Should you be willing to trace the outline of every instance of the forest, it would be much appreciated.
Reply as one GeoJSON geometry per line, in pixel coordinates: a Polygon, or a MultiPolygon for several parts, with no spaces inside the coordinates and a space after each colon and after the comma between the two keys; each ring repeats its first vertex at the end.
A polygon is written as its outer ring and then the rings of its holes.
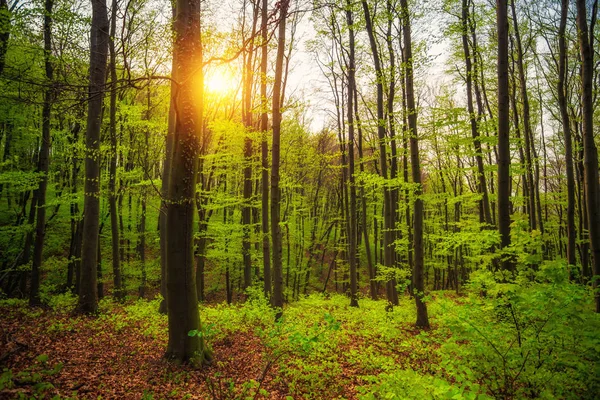
{"type": "Polygon", "coordinates": [[[600,201],[598,146],[600,135],[600,31],[596,0],[0,0],[0,399],[596,399],[600,390],[600,201]]]}

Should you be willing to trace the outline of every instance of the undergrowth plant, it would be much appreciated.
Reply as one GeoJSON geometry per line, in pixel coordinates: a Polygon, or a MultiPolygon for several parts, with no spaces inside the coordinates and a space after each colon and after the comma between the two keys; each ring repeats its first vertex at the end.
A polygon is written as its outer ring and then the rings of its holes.
{"type": "Polygon", "coordinates": [[[536,280],[527,284],[499,283],[484,274],[473,280],[469,297],[465,298],[460,308],[446,300],[441,320],[451,331],[453,335],[438,349],[441,359],[440,370],[444,375],[457,381],[468,380],[481,383],[492,396],[503,398],[593,398],[600,390],[600,319],[592,310],[590,302],[591,297],[585,288],[569,283],[566,265],[554,262],[543,264],[536,274],[536,280]]]}

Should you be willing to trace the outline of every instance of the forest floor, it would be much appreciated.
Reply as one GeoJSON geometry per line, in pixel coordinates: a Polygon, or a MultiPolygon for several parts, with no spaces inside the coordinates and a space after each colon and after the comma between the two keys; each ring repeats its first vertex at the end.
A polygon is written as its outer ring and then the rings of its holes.
{"type": "MultiPolygon", "coordinates": [[[[347,297],[336,295],[328,297],[314,295],[286,306],[283,321],[274,324],[272,311],[261,301],[250,301],[242,305],[214,304],[200,307],[204,333],[214,352],[213,364],[200,369],[170,364],[163,357],[167,342],[167,318],[157,312],[159,300],[142,300],[117,303],[107,300],[101,301],[98,317],[71,315],[74,298],[67,295],[57,297],[45,309],[29,309],[23,301],[5,300],[0,303],[0,398],[189,399],[233,399],[436,398],[477,399],[533,397],[540,393],[525,390],[527,382],[534,385],[534,379],[524,382],[516,378],[530,373],[527,361],[521,366],[517,358],[512,366],[510,347],[505,355],[510,375],[502,376],[491,364],[503,362],[486,343],[499,347],[498,340],[512,341],[507,332],[485,333],[485,340],[470,339],[454,330],[448,314],[458,315],[468,298],[445,293],[430,302],[431,330],[421,331],[414,327],[414,302],[407,297],[392,311],[384,311],[385,303],[362,299],[360,309],[349,308],[347,297]],[[497,372],[492,378],[486,376],[485,367],[497,372]],[[477,363],[460,361],[461,357],[474,357],[477,363]]],[[[591,398],[599,379],[583,376],[576,369],[586,368],[593,377],[595,359],[589,355],[579,359],[575,372],[565,376],[549,371],[559,384],[570,380],[570,387],[562,388],[566,398],[591,398]]]]}

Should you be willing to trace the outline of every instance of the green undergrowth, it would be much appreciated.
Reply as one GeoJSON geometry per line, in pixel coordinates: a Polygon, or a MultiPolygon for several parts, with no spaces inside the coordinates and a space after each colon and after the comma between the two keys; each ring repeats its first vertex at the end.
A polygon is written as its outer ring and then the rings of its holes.
{"type": "MultiPolygon", "coordinates": [[[[262,344],[254,350],[262,355],[263,377],[249,382],[235,384],[230,380],[230,393],[265,394],[267,389],[261,381],[265,376],[278,385],[285,387],[294,398],[314,399],[329,398],[390,399],[488,399],[492,398],[591,399],[600,391],[600,317],[594,313],[589,289],[573,284],[551,264],[539,270],[536,280],[509,284],[499,284],[488,274],[477,274],[461,296],[447,292],[435,292],[428,300],[431,330],[415,329],[415,300],[405,295],[391,311],[383,300],[359,299],[360,308],[350,308],[347,296],[314,294],[285,306],[282,318],[278,320],[259,289],[251,289],[244,304],[201,304],[200,310],[203,327],[192,334],[201,334],[210,342],[242,340],[240,334],[255,335],[262,344]]],[[[160,298],[119,303],[106,299],[101,302],[98,318],[85,320],[91,327],[141,335],[149,340],[167,340],[167,317],[158,313],[160,298]]],[[[79,320],[67,312],[75,303],[72,295],[52,298],[50,304],[57,321],[49,326],[46,332],[76,331],[79,320]]],[[[2,300],[0,308],[20,309],[24,313],[42,313],[28,309],[23,301],[2,300]]],[[[4,382],[11,382],[10,371],[5,369],[4,382]]]]}

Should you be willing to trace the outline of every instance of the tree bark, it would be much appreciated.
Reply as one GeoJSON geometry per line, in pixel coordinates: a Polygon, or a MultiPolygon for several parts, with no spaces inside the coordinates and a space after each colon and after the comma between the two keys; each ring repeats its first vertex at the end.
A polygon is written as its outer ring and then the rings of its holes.
{"type": "Polygon", "coordinates": [[[90,62],[90,75],[88,109],[86,136],[85,178],[84,191],[84,214],[81,271],[79,292],[78,311],[84,313],[95,313],[97,309],[97,253],[99,226],[100,198],[100,132],[102,116],[102,110],[108,53],[109,35],[109,25],[107,11],[106,0],[92,0],[92,16],[90,62]]]}
{"type": "MultiPolygon", "coordinates": [[[[498,97],[498,157],[497,161],[498,167],[498,227],[501,238],[501,250],[505,251],[510,244],[510,172],[510,126],[508,64],[508,17],[507,0],[497,0],[496,5],[498,47],[497,62],[498,97]]],[[[510,257],[503,255],[502,264],[502,269],[513,272],[514,266],[510,257]]]]}
{"type": "Polygon", "coordinates": [[[54,92],[53,87],[53,65],[51,60],[52,44],[52,16],[53,0],[45,0],[44,11],[44,47],[45,73],[47,86],[45,90],[42,114],[42,136],[40,152],[38,162],[38,172],[42,174],[37,191],[37,210],[36,229],[31,277],[29,304],[31,306],[37,306],[41,304],[39,289],[40,289],[40,273],[45,235],[46,217],[46,194],[48,182],[49,162],[51,139],[50,126],[52,105],[54,92]]]}
{"type": "Polygon", "coordinates": [[[111,81],[110,106],[109,113],[110,151],[109,182],[109,206],[111,222],[112,256],[113,281],[114,285],[113,290],[113,296],[117,299],[122,299],[124,295],[122,288],[122,283],[119,251],[120,245],[120,240],[118,220],[117,205],[116,173],[117,169],[117,140],[116,125],[117,93],[117,82],[116,59],[115,42],[117,11],[117,0],[112,0],[112,12],[110,24],[110,40],[109,45],[110,61],[109,66],[111,81]]]}
{"type": "Polygon", "coordinates": [[[2,75],[5,65],[5,57],[8,47],[8,43],[10,36],[11,24],[10,17],[10,13],[7,0],[0,0],[0,75],[2,75]]]}
{"type": "MultiPolygon", "coordinates": [[[[382,179],[387,182],[388,176],[385,123],[384,111],[383,86],[382,78],[383,74],[378,47],[375,37],[371,14],[366,0],[361,0],[365,17],[366,29],[369,37],[369,41],[377,78],[376,80],[377,100],[377,131],[379,146],[379,161],[382,179]]],[[[384,266],[390,268],[394,267],[393,240],[393,208],[391,200],[391,194],[386,185],[383,189],[384,203],[384,221],[383,244],[384,266]]],[[[386,285],[386,293],[389,304],[394,305],[398,304],[394,280],[389,280],[386,285]]]]}
{"type": "Polygon", "coordinates": [[[354,93],[356,89],[355,72],[355,38],[353,17],[350,0],[346,1],[346,20],[348,28],[349,42],[348,75],[347,106],[348,142],[348,184],[349,188],[348,243],[348,256],[350,280],[350,307],[358,307],[358,301],[357,294],[358,290],[357,275],[357,234],[356,187],[355,177],[354,136],[355,127],[354,118],[354,93]]]}
{"type": "MultiPolygon", "coordinates": [[[[178,83],[179,75],[176,66],[175,53],[172,60],[171,77],[172,78],[171,85],[170,104],[168,120],[168,127],[165,142],[165,157],[163,167],[161,186],[161,204],[159,218],[159,222],[161,275],[160,293],[163,298],[159,306],[159,313],[163,314],[167,314],[168,310],[167,273],[167,215],[169,204],[169,186],[172,157],[174,142],[174,136],[177,116],[176,113],[177,108],[176,101],[176,96],[178,92],[178,83]]],[[[172,10],[174,20],[176,16],[176,8],[174,3],[172,10]]]]}
{"type": "Polygon", "coordinates": [[[516,12],[515,0],[511,0],[511,5],[513,20],[513,28],[516,42],[517,58],[516,62],[520,84],[520,93],[523,104],[523,118],[525,150],[525,165],[528,184],[528,195],[527,199],[528,203],[530,230],[536,230],[537,228],[535,195],[536,191],[536,185],[534,184],[532,151],[533,143],[533,132],[531,127],[530,108],[527,90],[523,57],[523,50],[516,12]]]}
{"type": "Polygon", "coordinates": [[[594,294],[595,298],[596,312],[600,312],[600,292],[598,292],[598,275],[600,275],[600,209],[599,199],[600,193],[598,167],[598,153],[594,139],[593,119],[594,111],[593,82],[594,78],[594,57],[593,48],[595,15],[597,11],[598,0],[594,2],[592,13],[592,21],[588,30],[586,0],[577,0],[577,21],[581,59],[582,109],[582,131],[585,195],[588,222],[589,236],[593,259],[592,263],[593,283],[594,294]]]}
{"type": "Polygon", "coordinates": [[[271,233],[273,248],[273,287],[272,306],[279,309],[276,318],[278,319],[282,316],[283,298],[283,279],[282,256],[282,242],[281,229],[279,225],[280,221],[280,201],[281,195],[279,186],[280,176],[280,150],[281,128],[281,106],[282,100],[281,96],[284,52],[285,54],[287,12],[289,7],[290,0],[282,0],[280,3],[280,15],[278,31],[278,42],[273,93],[273,132],[272,155],[271,180],[271,233]]]}
{"type": "MultiPolygon", "coordinates": [[[[244,202],[242,210],[242,218],[243,232],[242,249],[244,268],[244,288],[248,288],[252,283],[251,233],[252,215],[252,175],[253,145],[251,137],[249,136],[252,129],[252,97],[254,77],[253,60],[254,51],[253,40],[251,40],[244,61],[243,106],[243,119],[246,130],[246,136],[244,139],[244,160],[245,164],[243,174],[244,174],[243,193],[244,202]]],[[[255,36],[258,15],[257,10],[257,6],[253,4],[251,37],[255,36]]]]}
{"type": "Polygon", "coordinates": [[[261,11],[261,63],[260,67],[261,81],[260,87],[261,105],[261,111],[260,130],[262,135],[261,146],[261,166],[262,170],[261,177],[261,215],[263,263],[264,293],[267,298],[271,297],[272,278],[271,275],[271,260],[269,222],[269,171],[267,134],[268,128],[267,78],[268,34],[268,17],[267,0],[262,0],[261,11]]]}
{"type": "Polygon", "coordinates": [[[480,114],[475,112],[473,98],[473,77],[476,75],[473,69],[473,65],[468,38],[470,18],[469,14],[470,4],[470,0],[462,0],[462,15],[461,19],[462,31],[462,42],[465,59],[467,99],[467,107],[469,114],[470,124],[477,166],[478,190],[482,197],[479,203],[480,213],[480,223],[492,224],[492,220],[483,161],[483,156],[479,130],[480,114]]]}
{"type": "Polygon", "coordinates": [[[567,186],[567,261],[570,268],[576,267],[576,242],[575,219],[575,185],[573,165],[573,155],[571,131],[566,97],[567,59],[566,39],[565,36],[568,16],[569,0],[561,0],[561,13],[559,30],[558,34],[559,46],[559,60],[558,99],[560,109],[565,145],[565,163],[567,186]]]}
{"type": "Polygon", "coordinates": [[[202,92],[198,94],[197,89],[202,83],[202,71],[198,67],[202,63],[200,35],[200,0],[177,0],[174,22],[175,41],[173,51],[173,64],[179,83],[171,88],[175,91],[171,104],[174,114],[174,132],[173,149],[169,179],[166,229],[167,283],[167,300],[169,336],[166,358],[177,363],[191,363],[199,366],[210,360],[210,354],[205,345],[203,337],[198,335],[189,336],[190,331],[201,331],[195,277],[193,249],[193,236],[194,204],[196,185],[197,166],[200,149],[200,136],[202,132],[202,92]]]}
{"type": "Polygon", "coordinates": [[[408,119],[408,125],[410,136],[410,147],[413,184],[416,184],[413,216],[414,220],[413,233],[413,248],[414,254],[413,281],[417,311],[417,315],[416,326],[422,328],[429,328],[429,323],[427,309],[426,305],[423,299],[424,295],[424,283],[423,279],[424,267],[423,240],[423,220],[424,216],[423,201],[421,198],[422,193],[420,159],[418,143],[417,120],[417,113],[414,96],[412,46],[409,9],[407,0],[401,0],[404,47],[406,64],[405,67],[406,95],[408,119]]]}

